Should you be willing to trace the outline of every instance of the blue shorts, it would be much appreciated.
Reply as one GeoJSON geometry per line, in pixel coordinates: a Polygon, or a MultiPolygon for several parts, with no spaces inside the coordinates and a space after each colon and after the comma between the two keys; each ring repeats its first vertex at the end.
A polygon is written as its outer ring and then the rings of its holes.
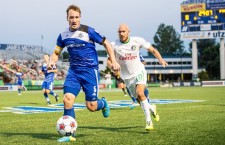
{"type": "Polygon", "coordinates": [[[17,82],[18,86],[23,86],[23,82],[22,81],[18,81],[20,82],[17,82]]]}
{"type": "Polygon", "coordinates": [[[53,82],[48,82],[44,81],[42,84],[42,89],[52,90],[53,88],[53,82]]]}
{"type": "Polygon", "coordinates": [[[100,79],[99,73],[97,69],[90,68],[80,69],[74,69],[70,67],[64,83],[64,94],[67,93],[71,93],[77,97],[78,93],[79,94],[81,87],[85,93],[85,100],[88,101],[95,101],[98,99],[98,95],[99,87],[98,89],[99,81],[99,77],[100,79]]]}

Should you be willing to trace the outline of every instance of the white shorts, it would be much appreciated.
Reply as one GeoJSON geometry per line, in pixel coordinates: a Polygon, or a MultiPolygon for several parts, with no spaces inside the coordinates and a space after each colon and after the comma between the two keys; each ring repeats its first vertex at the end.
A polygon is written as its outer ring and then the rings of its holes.
{"type": "Polygon", "coordinates": [[[105,83],[108,85],[111,85],[112,84],[112,80],[111,79],[107,79],[106,81],[105,79],[105,83]]]}
{"type": "Polygon", "coordinates": [[[124,79],[124,81],[132,96],[132,97],[137,98],[136,91],[136,86],[137,84],[141,84],[146,85],[147,79],[147,74],[145,69],[144,69],[140,71],[136,76],[129,79],[124,79]]]}

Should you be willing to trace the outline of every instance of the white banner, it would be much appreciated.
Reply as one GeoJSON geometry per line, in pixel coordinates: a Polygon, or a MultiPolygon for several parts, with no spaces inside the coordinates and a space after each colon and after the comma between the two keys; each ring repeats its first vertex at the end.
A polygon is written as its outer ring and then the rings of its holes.
{"type": "MultiPolygon", "coordinates": [[[[221,31],[200,31],[186,32],[182,32],[181,35],[181,39],[211,39],[220,38],[224,38],[225,36],[225,30],[221,31]]],[[[207,29],[207,25],[204,29],[207,29]]]]}
{"type": "Polygon", "coordinates": [[[0,91],[18,91],[18,86],[16,85],[9,85],[5,86],[0,86],[0,91]]]}
{"type": "Polygon", "coordinates": [[[225,81],[202,81],[202,85],[203,87],[208,86],[225,86],[225,81]]]}

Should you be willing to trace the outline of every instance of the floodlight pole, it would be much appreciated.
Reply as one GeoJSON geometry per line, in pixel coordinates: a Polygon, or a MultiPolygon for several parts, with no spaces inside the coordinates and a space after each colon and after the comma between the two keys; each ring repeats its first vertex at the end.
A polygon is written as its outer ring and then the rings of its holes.
{"type": "Polygon", "coordinates": [[[196,80],[198,77],[198,64],[197,49],[197,41],[198,40],[194,39],[192,41],[192,72],[193,70],[192,75],[192,80],[196,80]]]}
{"type": "Polygon", "coordinates": [[[224,42],[224,38],[220,38],[220,79],[225,79],[225,53],[224,42]]]}
{"type": "Polygon", "coordinates": [[[41,42],[42,52],[44,52],[43,41],[44,38],[42,34],[41,37],[41,42]]]}

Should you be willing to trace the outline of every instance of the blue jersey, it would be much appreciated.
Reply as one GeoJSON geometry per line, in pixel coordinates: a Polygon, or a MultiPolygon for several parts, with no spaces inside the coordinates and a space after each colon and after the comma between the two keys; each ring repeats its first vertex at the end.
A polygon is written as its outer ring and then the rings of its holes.
{"type": "Polygon", "coordinates": [[[56,68],[56,66],[54,66],[50,68],[46,65],[48,64],[43,64],[42,67],[42,72],[44,73],[45,77],[44,81],[47,82],[53,82],[54,80],[54,74],[56,73],[52,72],[48,73],[48,70],[55,70],[56,68]]]}
{"type": "Polygon", "coordinates": [[[98,69],[98,58],[96,49],[95,44],[95,42],[102,45],[105,39],[105,37],[101,35],[92,28],[88,26],[84,25],[80,25],[80,27],[75,31],[70,31],[69,28],[67,29],[58,36],[57,42],[57,46],[62,48],[67,47],[67,48],[69,55],[70,66],[73,68],[91,68],[98,69]]]}
{"type": "Polygon", "coordinates": [[[16,73],[17,81],[18,83],[22,83],[22,82],[23,78],[22,80],[23,73],[19,72],[16,73]]]}

